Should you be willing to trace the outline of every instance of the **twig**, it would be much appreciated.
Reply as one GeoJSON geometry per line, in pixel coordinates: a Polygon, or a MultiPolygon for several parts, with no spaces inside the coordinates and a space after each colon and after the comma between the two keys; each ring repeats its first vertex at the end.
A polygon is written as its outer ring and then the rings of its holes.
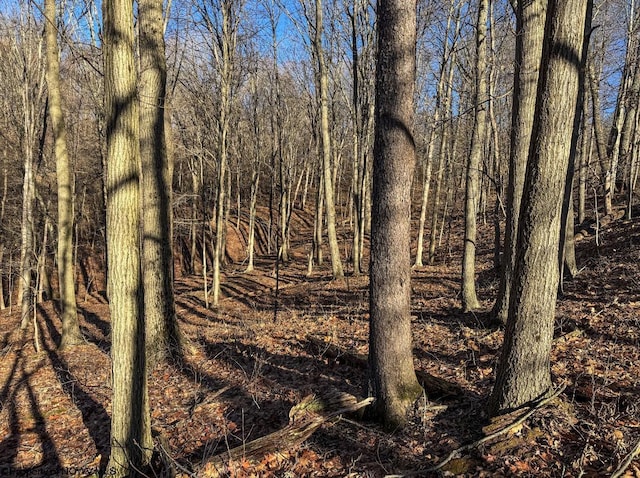
{"type": "Polygon", "coordinates": [[[454,458],[463,452],[474,448],[482,444],[506,433],[524,422],[537,410],[541,408],[561,394],[565,389],[567,385],[562,385],[550,395],[536,403],[532,405],[530,410],[517,420],[505,427],[474,442],[463,446],[453,451],[444,459],[438,464],[426,469],[413,471],[395,475],[386,475],[385,478],[400,478],[420,475],[440,470],[443,467],[454,458]]]}
{"type": "Polygon", "coordinates": [[[189,477],[195,477],[196,475],[189,470],[183,466],[172,457],[166,449],[163,443],[164,437],[157,442],[158,450],[166,466],[170,468],[174,467],[179,469],[183,473],[189,477]]]}
{"type": "Polygon", "coordinates": [[[631,463],[640,453],[640,439],[635,446],[618,468],[611,476],[611,478],[618,478],[622,476],[631,463]]]}

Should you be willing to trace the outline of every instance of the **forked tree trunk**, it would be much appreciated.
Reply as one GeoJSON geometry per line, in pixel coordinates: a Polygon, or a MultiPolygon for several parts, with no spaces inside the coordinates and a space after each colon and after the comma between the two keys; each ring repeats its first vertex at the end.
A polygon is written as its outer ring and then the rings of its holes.
{"type": "Polygon", "coordinates": [[[508,315],[511,285],[516,251],[517,233],[519,221],[520,207],[531,138],[535,118],[536,96],[547,6],[548,0],[536,0],[529,2],[517,1],[516,52],[514,83],[514,94],[511,124],[512,124],[506,211],[505,239],[498,297],[493,309],[493,314],[500,322],[505,323],[508,315]]]}
{"type": "Polygon", "coordinates": [[[54,153],[56,160],[56,167],[58,202],[58,226],[57,257],[60,297],[62,332],[60,348],[81,343],[83,339],[78,325],[75,284],[75,274],[73,260],[73,230],[74,226],[73,195],[73,179],[67,147],[66,132],[60,88],[59,55],[55,0],[45,0],[45,24],[47,71],[46,75],[49,99],[49,111],[54,139],[54,153]]]}
{"type": "Polygon", "coordinates": [[[478,0],[478,14],[476,28],[475,101],[475,117],[470,150],[466,172],[465,221],[464,246],[462,269],[462,308],[466,312],[480,308],[480,304],[477,298],[475,280],[475,265],[477,230],[476,224],[480,191],[479,180],[479,174],[484,152],[488,95],[486,73],[486,56],[487,48],[486,41],[488,0],[478,0]]]}
{"type": "Polygon", "coordinates": [[[571,155],[576,146],[582,95],[585,42],[585,31],[589,31],[592,0],[551,0],[548,5],[534,128],[531,140],[538,147],[530,149],[517,238],[517,250],[504,343],[497,371],[496,383],[489,402],[491,414],[496,414],[520,407],[546,393],[551,387],[550,359],[559,274],[558,261],[563,197],[571,155]]]}
{"type": "Polygon", "coordinates": [[[144,305],[140,247],[140,167],[139,114],[137,100],[137,81],[134,57],[133,4],[127,0],[106,0],[103,4],[103,14],[106,130],[107,146],[107,222],[106,227],[109,264],[109,302],[112,328],[112,388],[111,453],[108,468],[114,477],[137,476],[150,462],[153,447],[151,435],[146,362],[144,305]]]}
{"type": "Polygon", "coordinates": [[[415,144],[413,135],[414,113],[416,26],[416,1],[396,0],[381,0],[378,4],[378,61],[376,73],[376,123],[375,127],[370,282],[369,392],[375,397],[374,411],[389,430],[406,424],[408,408],[423,391],[416,378],[413,362],[410,308],[411,280],[410,237],[411,186],[415,162],[415,144]]]}

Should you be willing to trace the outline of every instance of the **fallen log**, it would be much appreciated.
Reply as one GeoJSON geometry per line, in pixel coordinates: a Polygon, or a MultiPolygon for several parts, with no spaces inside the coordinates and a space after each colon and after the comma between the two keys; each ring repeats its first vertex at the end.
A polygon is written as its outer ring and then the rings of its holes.
{"type": "MultiPolygon", "coordinates": [[[[322,355],[339,363],[349,365],[358,368],[368,369],[368,356],[364,354],[355,353],[337,345],[326,341],[320,337],[310,336],[306,338],[312,346],[322,355]]],[[[463,390],[460,386],[454,383],[420,370],[416,370],[416,377],[430,397],[441,397],[461,395],[463,390]]]]}
{"type": "Polygon", "coordinates": [[[369,398],[359,401],[353,395],[335,391],[321,396],[308,395],[299,403],[292,407],[289,413],[289,423],[279,430],[214,456],[204,461],[201,466],[224,473],[226,468],[224,464],[234,460],[244,459],[250,462],[260,460],[267,454],[281,452],[295,448],[306,440],[324,423],[338,416],[360,410],[373,402],[374,398],[369,398]]]}

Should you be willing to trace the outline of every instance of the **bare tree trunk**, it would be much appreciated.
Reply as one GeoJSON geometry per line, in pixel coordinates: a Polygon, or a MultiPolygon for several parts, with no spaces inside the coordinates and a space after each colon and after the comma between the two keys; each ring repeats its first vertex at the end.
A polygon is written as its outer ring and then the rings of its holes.
{"type": "MultiPolygon", "coordinates": [[[[0,200],[0,310],[4,310],[6,308],[6,304],[4,296],[3,276],[4,268],[3,263],[4,253],[4,222],[6,207],[6,201],[8,188],[7,187],[8,168],[7,167],[7,152],[5,148],[3,155],[3,176],[2,197],[0,200]]],[[[11,289],[8,287],[9,294],[11,294],[11,289]]]]}
{"type": "Polygon", "coordinates": [[[582,98],[583,72],[586,47],[585,32],[590,31],[591,0],[549,0],[535,117],[536,121],[531,140],[538,147],[530,149],[517,238],[517,250],[504,343],[497,371],[497,379],[489,402],[491,414],[502,413],[522,406],[544,395],[551,388],[550,354],[553,336],[553,328],[559,278],[558,262],[560,235],[562,224],[562,198],[565,190],[571,153],[575,151],[582,98]]]}
{"type": "Polygon", "coordinates": [[[46,300],[52,299],[53,295],[47,265],[47,253],[49,238],[49,234],[52,227],[52,222],[49,213],[49,203],[45,205],[43,201],[39,198],[43,212],[44,220],[42,235],[42,240],[39,252],[37,255],[37,272],[36,303],[39,304],[46,300]]]}
{"type": "Polygon", "coordinates": [[[535,118],[536,96],[547,6],[548,0],[536,0],[531,2],[517,2],[517,17],[516,54],[514,81],[514,94],[512,110],[512,120],[511,145],[509,163],[509,178],[507,192],[506,219],[504,252],[501,270],[499,293],[492,313],[501,323],[506,323],[508,312],[515,257],[520,207],[531,138],[535,118]]]}
{"type": "Polygon", "coordinates": [[[38,129],[37,120],[41,112],[44,87],[44,73],[41,44],[33,44],[28,37],[28,26],[21,25],[23,40],[22,47],[24,51],[16,52],[17,59],[22,68],[23,80],[22,96],[23,120],[22,152],[24,160],[24,170],[22,204],[21,241],[18,301],[21,305],[21,329],[25,329],[29,325],[29,321],[33,298],[33,291],[32,276],[34,272],[34,204],[36,195],[35,188],[35,162],[36,154],[35,147],[38,135],[38,129]]]}
{"type": "Polygon", "coordinates": [[[218,140],[217,149],[219,162],[218,167],[217,190],[215,225],[215,241],[213,263],[213,280],[212,291],[213,297],[212,301],[214,306],[218,306],[220,293],[221,271],[225,251],[224,246],[227,222],[226,206],[227,198],[228,140],[232,97],[233,65],[236,46],[238,21],[235,0],[223,0],[221,4],[221,15],[222,22],[221,31],[216,33],[221,40],[217,48],[221,50],[217,53],[219,66],[221,70],[220,76],[220,102],[218,116],[218,140]]]}
{"type": "Polygon", "coordinates": [[[327,233],[334,280],[344,277],[336,229],[336,216],[333,181],[332,162],[332,152],[330,135],[328,86],[328,73],[326,64],[324,48],[322,44],[323,24],[322,0],[315,0],[315,34],[313,40],[313,46],[317,63],[317,81],[319,92],[320,114],[320,132],[324,189],[327,226],[327,233]]]}
{"type": "Polygon", "coordinates": [[[83,338],[78,325],[75,283],[75,273],[73,261],[73,234],[74,222],[73,199],[73,179],[67,147],[66,128],[63,113],[63,107],[60,89],[59,55],[55,0],[45,0],[45,32],[46,36],[47,78],[49,101],[49,111],[54,138],[54,152],[56,160],[56,166],[58,201],[58,229],[57,256],[61,312],[62,329],[61,348],[81,343],[83,338]]]}
{"type": "Polygon", "coordinates": [[[611,162],[607,152],[601,113],[599,91],[598,81],[594,69],[594,65],[590,61],[589,68],[589,86],[591,97],[592,115],[596,149],[600,165],[602,177],[604,212],[606,216],[612,213],[612,197],[613,193],[611,171],[611,162]]]}
{"type": "MultiPolygon", "coordinates": [[[[638,112],[638,104],[640,100],[640,67],[636,64],[640,56],[640,42],[639,42],[635,56],[636,63],[635,68],[632,74],[632,81],[627,93],[626,102],[627,100],[626,113],[620,135],[620,160],[627,163],[629,171],[633,171],[632,164],[632,150],[638,133],[636,127],[638,112]]],[[[630,188],[629,192],[630,198],[632,195],[632,191],[630,188]]],[[[630,64],[630,69],[633,67],[630,64]]],[[[633,173],[629,175],[632,177],[633,173]]],[[[629,214],[631,213],[629,208],[629,214]]]]}
{"type": "MultiPolygon", "coordinates": [[[[429,254],[428,258],[429,264],[433,264],[435,260],[438,224],[438,217],[440,206],[440,199],[444,173],[448,162],[447,158],[449,154],[449,137],[452,127],[451,119],[447,119],[440,127],[439,162],[436,178],[436,189],[434,195],[429,244],[429,254]]],[[[451,44],[451,49],[448,68],[447,87],[446,86],[443,102],[443,117],[452,116],[453,74],[454,76],[456,57],[455,44],[451,44]]],[[[460,10],[461,4],[456,8],[455,29],[455,33],[454,38],[457,38],[460,28],[460,10]]]]}
{"type": "Polygon", "coordinates": [[[245,272],[250,272],[254,270],[255,233],[256,211],[257,199],[260,176],[259,167],[258,163],[256,161],[252,175],[251,189],[248,234],[248,243],[247,247],[248,251],[248,264],[245,272]]]}
{"type": "Polygon", "coordinates": [[[140,150],[142,169],[142,191],[143,255],[142,262],[146,323],[146,339],[147,361],[149,368],[168,357],[181,355],[181,340],[176,317],[173,285],[174,275],[172,230],[173,226],[171,200],[172,196],[172,181],[165,128],[166,82],[166,64],[163,28],[163,0],[138,0],[140,68],[139,92],[140,98],[140,150]]]}
{"type": "Polygon", "coordinates": [[[486,58],[487,47],[486,41],[488,0],[479,0],[476,29],[475,100],[475,115],[473,133],[467,166],[466,179],[465,220],[465,227],[464,248],[462,270],[462,308],[466,312],[480,308],[480,304],[477,298],[475,282],[475,264],[477,231],[476,224],[478,205],[478,197],[480,193],[478,178],[484,152],[488,93],[487,89],[486,68],[487,63],[486,58]]]}
{"type": "Polygon", "coordinates": [[[592,143],[592,137],[590,134],[590,129],[587,122],[588,112],[588,102],[586,98],[583,104],[581,126],[581,143],[579,161],[579,169],[578,174],[579,178],[578,193],[578,223],[581,224],[585,221],[586,197],[586,190],[588,170],[590,160],[592,143]]]}
{"type": "Polygon", "coordinates": [[[133,5],[129,0],[106,0],[103,4],[104,57],[107,152],[107,242],[109,253],[109,272],[110,310],[112,326],[112,387],[111,454],[108,467],[116,477],[138,476],[149,465],[152,452],[145,341],[145,319],[140,247],[140,165],[139,114],[137,100],[137,82],[134,58],[133,5]]]}
{"type": "Polygon", "coordinates": [[[414,110],[416,27],[416,1],[396,0],[381,0],[378,4],[378,61],[376,73],[376,119],[374,151],[374,171],[370,277],[369,393],[375,396],[374,411],[389,430],[406,424],[408,408],[422,392],[413,366],[410,309],[411,280],[410,236],[411,186],[415,162],[415,144],[413,136],[414,110]]]}

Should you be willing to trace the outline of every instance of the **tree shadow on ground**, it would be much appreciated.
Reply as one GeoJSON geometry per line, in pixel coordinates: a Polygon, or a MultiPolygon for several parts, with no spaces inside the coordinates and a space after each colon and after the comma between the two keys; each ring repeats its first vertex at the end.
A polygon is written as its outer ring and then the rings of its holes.
{"type": "MultiPolygon", "coordinates": [[[[25,354],[26,349],[31,347],[27,345],[26,333],[22,333],[21,342],[16,352],[10,373],[0,392],[0,404],[8,408],[10,434],[0,441],[0,471],[9,476],[13,474],[24,476],[53,476],[59,473],[61,469],[61,462],[56,448],[49,433],[46,428],[46,421],[38,403],[38,399],[34,390],[34,385],[30,380],[43,366],[42,362],[29,371],[25,354]],[[13,468],[21,443],[29,432],[36,433],[42,452],[41,464],[31,468],[18,470],[13,468]],[[29,411],[18,410],[16,404],[16,397],[22,389],[26,393],[29,405],[29,411]]],[[[36,322],[35,326],[40,327],[36,322]]]]}
{"type": "MultiPolygon", "coordinates": [[[[349,367],[333,368],[322,361],[304,354],[274,354],[259,346],[247,345],[241,342],[217,342],[204,339],[202,343],[208,360],[220,362],[223,370],[227,370],[239,378],[238,384],[230,389],[219,399],[227,405],[226,421],[236,423],[236,433],[230,433],[213,444],[205,444],[188,457],[187,461],[199,460],[215,454],[223,453],[229,449],[273,432],[286,425],[289,419],[288,412],[303,397],[311,393],[321,394],[331,390],[340,390],[356,395],[362,388],[361,383],[352,383],[353,374],[349,373],[349,367]],[[287,397],[283,399],[272,399],[276,396],[287,397]],[[258,390],[271,390],[266,394],[258,390]]],[[[224,386],[225,381],[187,370],[182,371],[194,379],[201,380],[213,393],[224,386]]]]}
{"type": "Polygon", "coordinates": [[[81,413],[83,422],[94,442],[97,452],[101,455],[100,470],[101,474],[105,472],[110,452],[110,427],[111,419],[102,404],[93,399],[91,395],[84,389],[77,378],[71,371],[71,367],[62,354],[57,351],[54,344],[58,343],[59,334],[46,310],[40,308],[40,314],[46,325],[52,341],[43,340],[43,346],[64,392],[75,405],[81,413]]]}
{"type": "Polygon", "coordinates": [[[89,308],[79,306],[77,310],[81,313],[85,320],[86,324],[80,323],[81,332],[87,341],[93,344],[103,352],[108,355],[110,353],[111,343],[110,337],[111,331],[111,327],[109,322],[103,319],[96,313],[88,309],[89,308]]]}

